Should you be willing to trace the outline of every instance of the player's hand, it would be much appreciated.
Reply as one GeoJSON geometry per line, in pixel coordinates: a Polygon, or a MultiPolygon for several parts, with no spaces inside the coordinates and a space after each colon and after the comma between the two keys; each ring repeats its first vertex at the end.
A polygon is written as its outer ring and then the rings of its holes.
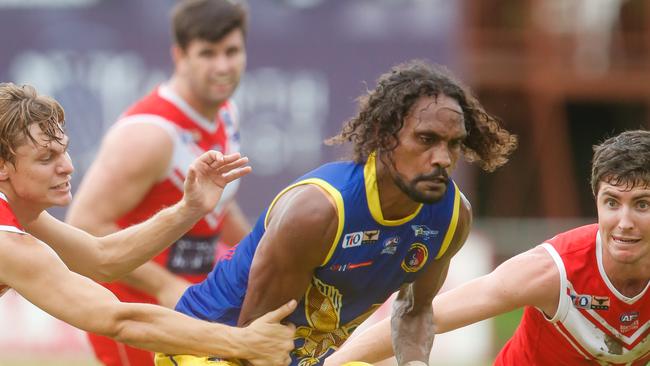
{"type": "Polygon", "coordinates": [[[249,326],[245,328],[249,333],[246,337],[251,355],[245,358],[251,364],[257,366],[286,366],[290,364],[291,359],[288,353],[294,349],[294,344],[293,340],[295,332],[295,327],[293,324],[285,325],[279,323],[294,311],[297,305],[295,299],[277,309],[268,313],[252,322],[249,326]]]}
{"type": "Polygon", "coordinates": [[[184,193],[183,202],[188,209],[201,217],[214,209],[219,201],[224,190],[227,184],[251,172],[251,167],[245,165],[249,162],[247,157],[241,157],[239,153],[224,155],[216,151],[207,151],[199,157],[190,165],[184,185],[184,193]]]}

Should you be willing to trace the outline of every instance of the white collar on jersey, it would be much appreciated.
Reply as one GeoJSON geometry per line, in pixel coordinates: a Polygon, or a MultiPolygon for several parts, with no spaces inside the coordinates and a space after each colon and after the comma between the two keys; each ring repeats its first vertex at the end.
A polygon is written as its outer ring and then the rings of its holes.
{"type": "Polygon", "coordinates": [[[193,108],[180,96],[175,92],[166,84],[161,84],[158,88],[158,92],[159,96],[173,104],[190,118],[198,125],[209,133],[215,133],[219,126],[217,123],[206,118],[193,108]]]}
{"type": "Polygon", "coordinates": [[[598,268],[601,275],[608,288],[612,291],[618,299],[628,304],[634,303],[638,300],[643,297],[650,287],[650,281],[646,286],[639,294],[631,298],[628,297],[619,292],[616,288],[611,282],[604,268],[602,255],[604,249],[603,247],[602,240],[600,234],[598,230],[596,240],[596,252],[598,268]]]}

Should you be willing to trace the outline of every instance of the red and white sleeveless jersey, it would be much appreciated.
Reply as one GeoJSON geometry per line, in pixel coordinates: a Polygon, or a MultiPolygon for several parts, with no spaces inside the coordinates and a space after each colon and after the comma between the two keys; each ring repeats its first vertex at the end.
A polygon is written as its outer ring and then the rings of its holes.
{"type": "MultiPolygon", "coordinates": [[[[141,123],[158,126],[168,133],[173,142],[173,154],[165,177],[154,185],[137,206],[115,222],[119,227],[124,228],[144,221],[162,209],[174,204],[182,199],[184,181],[190,164],[199,156],[207,150],[216,150],[226,154],[239,151],[238,111],[233,101],[229,100],[220,107],[216,120],[211,121],[201,115],[171,89],[163,84],[129,108],[112,128],[121,128],[128,125],[141,123]]],[[[227,205],[231,202],[237,189],[239,182],[235,181],[226,186],[221,199],[216,208],[202,219],[181,239],[153,259],[171,271],[193,282],[201,281],[213,267],[215,259],[215,246],[227,205]]],[[[137,301],[149,301],[154,300],[141,293],[120,284],[106,286],[118,294],[122,289],[138,296],[137,301]]]]}
{"type": "Polygon", "coordinates": [[[504,366],[522,365],[541,366],[623,365],[630,366],[646,366],[650,360],[650,297],[647,286],[641,293],[632,298],[624,296],[613,286],[605,272],[602,260],[602,246],[597,225],[593,223],[558,235],[542,245],[550,253],[556,264],[561,277],[560,298],[557,313],[550,320],[538,308],[526,307],[521,323],[515,333],[496,358],[495,365],[504,366]]]}
{"type": "MultiPolygon", "coordinates": [[[[23,234],[27,234],[24,230],[20,225],[7,200],[6,196],[0,192],[0,231],[10,232],[14,233],[23,234]]],[[[0,284],[0,296],[2,296],[9,288],[1,283],[0,284]]]]}

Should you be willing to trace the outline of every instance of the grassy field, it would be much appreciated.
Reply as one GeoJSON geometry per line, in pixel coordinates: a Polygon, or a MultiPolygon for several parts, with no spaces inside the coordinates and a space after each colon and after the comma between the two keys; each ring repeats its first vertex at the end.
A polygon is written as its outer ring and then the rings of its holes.
{"type": "Polygon", "coordinates": [[[521,317],[523,313],[523,309],[517,309],[517,310],[495,317],[495,340],[494,344],[495,348],[495,355],[510,338],[514,332],[520,321],[521,317]]]}

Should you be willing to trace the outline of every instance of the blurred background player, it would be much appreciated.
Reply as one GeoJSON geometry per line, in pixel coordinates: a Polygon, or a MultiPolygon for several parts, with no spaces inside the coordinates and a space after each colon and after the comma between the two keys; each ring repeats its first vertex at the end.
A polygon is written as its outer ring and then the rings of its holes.
{"type": "MultiPolygon", "coordinates": [[[[68,222],[97,235],[104,235],[143,221],[161,209],[178,201],[182,195],[182,187],[190,161],[208,149],[231,153],[239,150],[238,113],[230,98],[238,85],[246,64],[245,38],[247,29],[247,11],[241,3],[225,0],[186,0],[178,3],[172,13],[173,44],[171,50],[175,67],[170,79],[128,109],[105,137],[96,159],[81,184],[68,215],[68,222]]],[[[219,205],[176,243],[147,264],[125,277],[123,282],[106,285],[123,301],[158,303],[172,307],[189,283],[201,281],[213,267],[218,240],[234,245],[248,232],[250,226],[233,199],[237,187],[236,183],[228,186],[219,205]]],[[[122,345],[102,336],[88,334],[98,360],[107,365],[152,365],[152,354],[122,345]]]]}
{"type": "MultiPolygon", "coordinates": [[[[433,302],[435,332],[442,333],[525,306],[523,318],[514,335],[497,356],[495,366],[541,365],[576,366],[612,364],[634,366],[646,366],[650,360],[650,229],[650,132],[638,130],[621,133],[594,147],[591,181],[591,188],[597,205],[598,223],[576,228],[555,236],[542,244],[503,263],[491,273],[440,295],[433,302]]],[[[327,360],[326,365],[339,365],[350,360],[380,361],[392,355],[389,320],[385,320],[368,329],[327,360]]]]}
{"type": "Polygon", "coordinates": [[[180,350],[200,354],[219,352],[247,354],[257,366],[272,363],[280,366],[287,363],[293,328],[281,326],[278,322],[295,308],[295,304],[286,306],[245,330],[198,322],[158,306],[120,303],[109,291],[85,277],[108,280],[121,276],[152,257],[177,239],[217,204],[227,183],[250,172],[250,167],[242,167],[248,161],[237,154],[227,155],[212,151],[204,153],[191,163],[180,201],[142,224],[99,238],[61,222],[43,210],[55,206],[66,206],[71,200],[71,176],[74,170],[68,152],[69,140],[64,131],[65,116],[62,106],[52,98],[38,94],[33,87],[4,83],[0,87],[0,296],[12,288],[42,310],[77,327],[118,339],[126,343],[152,350],[180,350]]]}
{"type": "MultiPolygon", "coordinates": [[[[237,247],[233,254],[220,261],[206,281],[188,288],[175,309],[194,317],[229,324],[245,325],[289,298],[301,299],[299,307],[287,320],[297,325],[296,348],[292,354],[292,365],[320,365],[369,316],[396,290],[400,290],[394,305],[392,330],[400,365],[412,365],[427,362],[433,339],[430,302],[444,281],[451,259],[464,243],[471,225],[471,207],[450,176],[461,156],[489,171],[503,165],[516,145],[516,138],[500,126],[499,120],[485,112],[478,101],[443,68],[416,60],[398,65],[380,76],[376,87],[360,98],[359,113],[347,122],[333,143],[353,142],[353,161],[326,164],[305,175],[279,193],[257,222],[253,230],[237,247]]],[[[187,364],[173,358],[157,358],[161,365],[187,364]]]]}

